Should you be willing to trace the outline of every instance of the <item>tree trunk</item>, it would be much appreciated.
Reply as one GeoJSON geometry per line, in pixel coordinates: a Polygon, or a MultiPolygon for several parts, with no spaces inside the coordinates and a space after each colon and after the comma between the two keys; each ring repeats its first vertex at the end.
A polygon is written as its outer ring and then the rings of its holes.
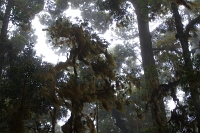
{"type": "Polygon", "coordinates": [[[196,116],[197,122],[198,132],[200,133],[200,101],[199,97],[198,86],[192,81],[190,81],[190,78],[193,78],[194,72],[192,64],[192,61],[190,57],[191,55],[189,51],[188,37],[187,33],[184,32],[183,25],[181,19],[181,17],[179,13],[178,8],[176,4],[177,3],[171,3],[172,13],[173,11],[173,16],[175,20],[175,24],[177,32],[177,34],[176,36],[179,40],[180,41],[183,53],[182,54],[184,61],[184,68],[186,72],[187,70],[187,77],[189,80],[189,86],[190,88],[192,101],[194,105],[195,109],[196,116]]]}
{"type": "Polygon", "coordinates": [[[96,129],[97,133],[99,132],[99,105],[97,101],[96,104],[96,119],[95,117],[96,121],[96,129]]]}
{"type": "Polygon", "coordinates": [[[114,117],[115,121],[115,125],[120,128],[120,129],[122,132],[123,133],[129,133],[131,132],[127,129],[125,121],[121,119],[121,115],[123,115],[121,113],[114,109],[112,109],[112,116],[114,117]]]}
{"type": "Polygon", "coordinates": [[[56,107],[54,107],[50,114],[51,115],[52,123],[52,127],[51,132],[54,133],[55,133],[55,128],[57,121],[56,122],[57,118],[56,120],[56,114],[57,110],[56,107]]]}
{"type": "Polygon", "coordinates": [[[8,31],[7,32],[9,21],[10,16],[12,5],[13,7],[13,2],[15,1],[11,0],[8,0],[8,3],[6,7],[5,13],[3,19],[3,24],[1,29],[0,40],[0,75],[2,78],[1,74],[2,75],[3,64],[4,60],[4,54],[7,52],[5,51],[6,49],[7,33],[8,31]]]}
{"type": "Polygon", "coordinates": [[[7,4],[4,16],[3,21],[3,23],[1,31],[1,40],[4,41],[5,41],[5,40],[7,37],[7,32],[9,21],[11,10],[11,9],[13,5],[13,0],[8,0],[8,4],[7,4]]]}
{"type": "Polygon", "coordinates": [[[16,107],[17,110],[13,110],[11,117],[11,119],[10,119],[8,124],[9,126],[10,133],[25,133],[25,129],[23,121],[24,113],[26,110],[26,106],[28,102],[27,93],[27,88],[26,83],[27,83],[25,79],[24,84],[24,85],[22,89],[21,96],[21,100],[19,104],[20,104],[19,107],[16,107]]]}
{"type": "Polygon", "coordinates": [[[142,63],[144,71],[145,79],[145,89],[148,89],[148,93],[151,94],[151,109],[153,124],[156,127],[158,127],[159,133],[163,133],[165,132],[166,124],[167,123],[165,109],[164,105],[163,98],[159,98],[160,93],[157,93],[159,84],[157,71],[156,69],[152,46],[151,36],[149,28],[148,14],[148,10],[147,5],[148,5],[147,1],[145,1],[138,3],[137,1],[133,0],[132,0],[133,5],[135,8],[135,12],[137,16],[140,44],[141,49],[142,63]]]}

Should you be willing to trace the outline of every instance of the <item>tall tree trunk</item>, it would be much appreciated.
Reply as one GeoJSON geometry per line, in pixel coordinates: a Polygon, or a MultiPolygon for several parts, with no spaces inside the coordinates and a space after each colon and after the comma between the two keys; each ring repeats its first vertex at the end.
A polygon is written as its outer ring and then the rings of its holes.
{"type": "MultiPolygon", "coordinates": [[[[0,78],[2,73],[4,59],[4,55],[6,52],[6,45],[7,37],[8,27],[10,15],[12,6],[13,6],[13,2],[15,1],[12,0],[8,0],[8,3],[6,7],[5,13],[3,19],[3,24],[1,29],[0,40],[0,78]]],[[[1,77],[0,79],[1,82],[1,77]]]]}
{"type": "Polygon", "coordinates": [[[55,106],[52,111],[51,110],[50,114],[52,121],[52,127],[51,132],[54,133],[55,133],[55,129],[57,121],[56,117],[57,109],[55,106]]]}
{"type": "Polygon", "coordinates": [[[23,121],[24,113],[26,110],[26,106],[28,102],[27,95],[27,88],[26,83],[27,83],[25,79],[24,84],[24,85],[22,89],[21,96],[21,100],[19,104],[19,107],[16,107],[16,110],[13,110],[11,117],[8,124],[9,126],[10,133],[25,133],[25,129],[23,121]]]}
{"type": "Polygon", "coordinates": [[[132,0],[132,2],[135,8],[135,12],[137,16],[138,24],[139,35],[141,51],[142,59],[142,63],[144,71],[145,79],[145,89],[148,89],[149,94],[151,94],[151,107],[152,119],[155,127],[158,127],[158,129],[160,133],[164,133],[165,132],[166,124],[166,118],[165,109],[164,105],[163,98],[159,98],[160,93],[157,93],[159,84],[157,71],[156,69],[152,46],[151,36],[149,28],[148,13],[148,7],[147,9],[148,4],[147,1],[143,0],[143,2],[140,1],[140,4],[138,1],[132,0]]]}
{"type": "Polygon", "coordinates": [[[7,39],[7,33],[9,21],[11,11],[12,5],[13,7],[13,2],[15,1],[12,0],[8,0],[8,4],[7,4],[4,16],[3,21],[3,23],[1,31],[1,36],[0,36],[2,41],[6,41],[4,40],[7,39]]]}
{"type": "Polygon", "coordinates": [[[180,41],[183,53],[182,54],[184,61],[184,68],[188,75],[187,76],[189,80],[189,86],[190,88],[192,101],[194,105],[195,109],[196,116],[197,120],[198,124],[197,122],[198,132],[200,133],[200,101],[199,97],[198,86],[192,81],[190,81],[190,78],[193,78],[194,72],[192,64],[192,61],[190,57],[191,55],[189,51],[188,36],[189,30],[188,33],[184,32],[183,23],[182,25],[181,17],[179,13],[178,8],[176,4],[177,3],[171,3],[172,13],[173,11],[173,16],[175,20],[175,24],[177,32],[176,36],[179,40],[180,41]]]}
{"type": "Polygon", "coordinates": [[[125,121],[121,119],[121,117],[122,113],[118,112],[116,109],[112,109],[112,116],[114,117],[115,121],[115,125],[120,128],[120,129],[122,132],[123,133],[131,133],[126,126],[126,125],[125,121]]]}
{"type": "Polygon", "coordinates": [[[99,132],[99,105],[97,101],[96,104],[96,119],[95,117],[96,121],[96,129],[97,133],[99,132]]]}

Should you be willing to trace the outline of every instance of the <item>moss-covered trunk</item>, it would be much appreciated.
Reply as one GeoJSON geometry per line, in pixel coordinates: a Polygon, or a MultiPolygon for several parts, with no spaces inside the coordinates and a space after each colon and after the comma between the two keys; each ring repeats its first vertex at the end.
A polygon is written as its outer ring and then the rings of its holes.
{"type": "Polygon", "coordinates": [[[159,98],[159,93],[156,94],[155,92],[157,91],[159,83],[158,78],[158,76],[156,68],[155,63],[152,46],[151,36],[149,28],[148,13],[148,7],[147,9],[148,4],[147,1],[143,1],[132,1],[133,4],[135,8],[135,12],[137,16],[138,24],[139,35],[141,51],[142,59],[142,63],[144,71],[145,77],[145,89],[149,89],[147,91],[150,95],[151,93],[151,101],[150,99],[151,107],[152,119],[155,127],[158,127],[159,132],[161,133],[165,132],[166,124],[165,108],[164,105],[163,98],[159,98]]]}

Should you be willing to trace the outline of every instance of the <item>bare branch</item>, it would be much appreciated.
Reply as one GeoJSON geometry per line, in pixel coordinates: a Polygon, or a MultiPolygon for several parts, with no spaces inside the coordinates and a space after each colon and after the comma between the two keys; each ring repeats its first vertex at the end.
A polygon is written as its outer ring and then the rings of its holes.
{"type": "Polygon", "coordinates": [[[190,31],[194,26],[195,25],[199,23],[200,23],[200,14],[199,16],[189,22],[189,23],[186,27],[185,33],[187,37],[188,35],[189,37],[189,33],[190,31]]]}

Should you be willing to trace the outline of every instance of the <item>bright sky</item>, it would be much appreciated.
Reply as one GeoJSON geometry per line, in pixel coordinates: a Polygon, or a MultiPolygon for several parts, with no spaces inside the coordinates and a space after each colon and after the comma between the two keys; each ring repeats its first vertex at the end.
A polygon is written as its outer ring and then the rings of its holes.
{"type": "MultiPolygon", "coordinates": [[[[176,96],[177,94],[177,98],[178,98],[180,102],[183,101],[183,98],[185,94],[183,91],[179,90],[178,89],[176,96]]],[[[175,104],[172,98],[170,98],[172,99],[168,101],[169,110],[170,110],[174,109],[176,105],[175,104]]]]}
{"type": "MultiPolygon", "coordinates": [[[[42,29],[47,28],[45,27],[44,26],[40,24],[39,20],[40,19],[36,16],[34,20],[32,21],[33,29],[37,29],[36,30],[35,34],[38,36],[37,43],[35,46],[37,56],[42,56],[40,55],[44,56],[43,61],[45,61],[55,64],[59,61],[65,61],[67,57],[61,56],[56,55],[46,43],[46,31],[42,31],[42,29]]],[[[76,17],[79,16],[80,18],[80,11],[78,10],[74,10],[68,9],[65,13],[67,17],[70,16],[76,17]]]]}
{"type": "Polygon", "coordinates": [[[36,53],[39,57],[40,55],[44,56],[43,60],[46,61],[50,62],[54,64],[56,64],[59,59],[60,58],[56,55],[54,53],[47,45],[45,41],[46,41],[45,33],[46,35],[45,31],[42,31],[43,27],[44,28],[40,23],[38,17],[34,17],[36,18],[32,21],[33,28],[36,29],[36,35],[38,36],[37,43],[35,46],[36,52],[36,53]]]}

